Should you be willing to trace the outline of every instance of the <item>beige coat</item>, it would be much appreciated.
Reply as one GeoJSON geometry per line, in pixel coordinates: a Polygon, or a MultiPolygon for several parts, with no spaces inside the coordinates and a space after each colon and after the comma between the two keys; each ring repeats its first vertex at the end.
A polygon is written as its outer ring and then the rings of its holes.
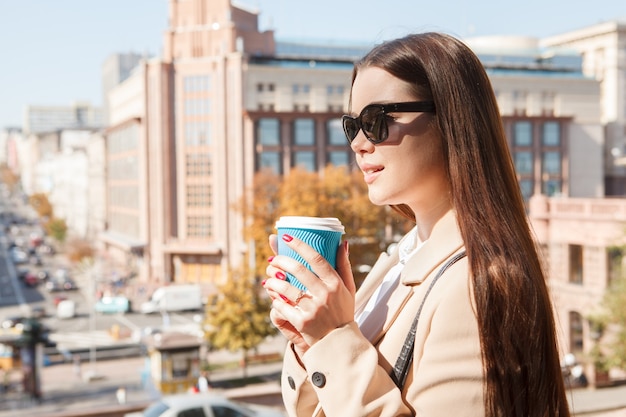
{"type": "MultiPolygon", "coordinates": [[[[408,260],[401,276],[401,283],[395,290],[386,306],[377,306],[373,314],[385,314],[386,319],[382,332],[370,341],[363,336],[355,321],[333,331],[309,349],[301,360],[306,369],[301,366],[290,345],[285,354],[282,378],[282,389],[284,404],[290,416],[306,417],[313,416],[342,417],[373,416],[425,416],[479,417],[484,415],[483,392],[484,382],[474,299],[469,280],[467,257],[463,258],[450,267],[439,279],[429,295],[421,313],[417,329],[413,364],[402,394],[389,376],[397,358],[418,308],[431,281],[446,260],[464,248],[454,213],[450,211],[436,225],[429,239],[420,250],[408,260]]],[[[364,305],[392,266],[398,262],[397,250],[392,255],[382,254],[358,291],[356,299],[357,312],[364,305]]]]}

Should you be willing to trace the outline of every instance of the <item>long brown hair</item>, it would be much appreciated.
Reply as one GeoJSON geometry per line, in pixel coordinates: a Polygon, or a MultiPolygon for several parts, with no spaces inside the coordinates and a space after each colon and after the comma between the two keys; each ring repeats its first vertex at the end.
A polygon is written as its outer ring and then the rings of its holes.
{"type": "MultiPolygon", "coordinates": [[[[466,248],[476,303],[485,381],[485,411],[488,416],[521,416],[525,417],[570,416],[560,366],[553,312],[548,290],[529,225],[493,89],[480,60],[465,44],[451,36],[439,33],[421,33],[386,42],[377,46],[355,65],[352,82],[361,68],[378,67],[411,84],[417,97],[423,100],[434,100],[436,108],[436,125],[442,139],[451,189],[451,197],[466,248]]],[[[414,215],[406,206],[394,206],[395,210],[410,218],[414,215]]]]}

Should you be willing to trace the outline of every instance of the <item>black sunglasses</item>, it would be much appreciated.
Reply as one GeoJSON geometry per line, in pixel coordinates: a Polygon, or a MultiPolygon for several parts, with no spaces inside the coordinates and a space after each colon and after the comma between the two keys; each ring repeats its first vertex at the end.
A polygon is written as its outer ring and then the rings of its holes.
{"type": "Polygon", "coordinates": [[[435,112],[435,106],[433,101],[418,101],[414,102],[408,102],[384,104],[372,104],[365,106],[357,118],[347,115],[342,116],[342,123],[345,135],[349,143],[352,143],[359,131],[362,130],[369,141],[374,144],[379,144],[385,141],[388,137],[387,114],[395,112],[435,112]]]}

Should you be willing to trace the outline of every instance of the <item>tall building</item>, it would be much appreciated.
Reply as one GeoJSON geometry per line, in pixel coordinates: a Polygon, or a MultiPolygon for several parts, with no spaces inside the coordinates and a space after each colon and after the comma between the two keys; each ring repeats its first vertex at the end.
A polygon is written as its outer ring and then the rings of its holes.
{"type": "Polygon", "coordinates": [[[109,93],[111,126],[106,130],[108,167],[108,230],[102,235],[109,248],[130,259],[142,279],[156,283],[179,282],[199,282],[209,291],[225,280],[228,268],[237,266],[249,256],[250,245],[242,239],[243,218],[231,209],[252,183],[254,173],[266,166],[284,174],[297,165],[315,171],[330,163],[344,165],[352,162],[352,154],[343,135],[340,119],[346,105],[352,61],[365,51],[356,47],[335,48],[321,45],[282,44],[275,42],[272,31],[260,32],[257,25],[258,11],[232,5],[227,0],[211,1],[170,2],[170,25],[165,35],[164,57],[147,62],[109,93]]]}

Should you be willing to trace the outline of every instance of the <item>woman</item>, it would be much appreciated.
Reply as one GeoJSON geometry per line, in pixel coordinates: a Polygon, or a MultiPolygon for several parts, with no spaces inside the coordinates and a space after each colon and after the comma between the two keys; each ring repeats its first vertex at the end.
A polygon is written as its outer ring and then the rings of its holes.
{"type": "MultiPolygon", "coordinates": [[[[370,200],[377,205],[389,205],[417,225],[406,235],[391,256],[382,255],[356,294],[345,243],[338,251],[336,271],[307,245],[288,236],[283,239],[310,264],[315,274],[287,256],[271,257],[264,285],[274,300],[270,318],[290,342],[285,356],[282,381],[284,403],[290,416],[516,416],[569,416],[559,362],[553,315],[547,287],[529,227],[492,87],[479,59],[459,40],[441,33],[414,34],[378,45],[354,66],[351,95],[351,115],[343,117],[344,130],[368,187],[370,200]],[[418,309],[420,313],[405,383],[398,383],[398,372],[393,370],[418,309]],[[295,275],[309,290],[304,294],[284,280],[286,272],[295,275]],[[454,257],[455,263],[442,267],[454,257]]],[[[271,236],[269,244],[276,248],[276,236],[271,236]]]]}

